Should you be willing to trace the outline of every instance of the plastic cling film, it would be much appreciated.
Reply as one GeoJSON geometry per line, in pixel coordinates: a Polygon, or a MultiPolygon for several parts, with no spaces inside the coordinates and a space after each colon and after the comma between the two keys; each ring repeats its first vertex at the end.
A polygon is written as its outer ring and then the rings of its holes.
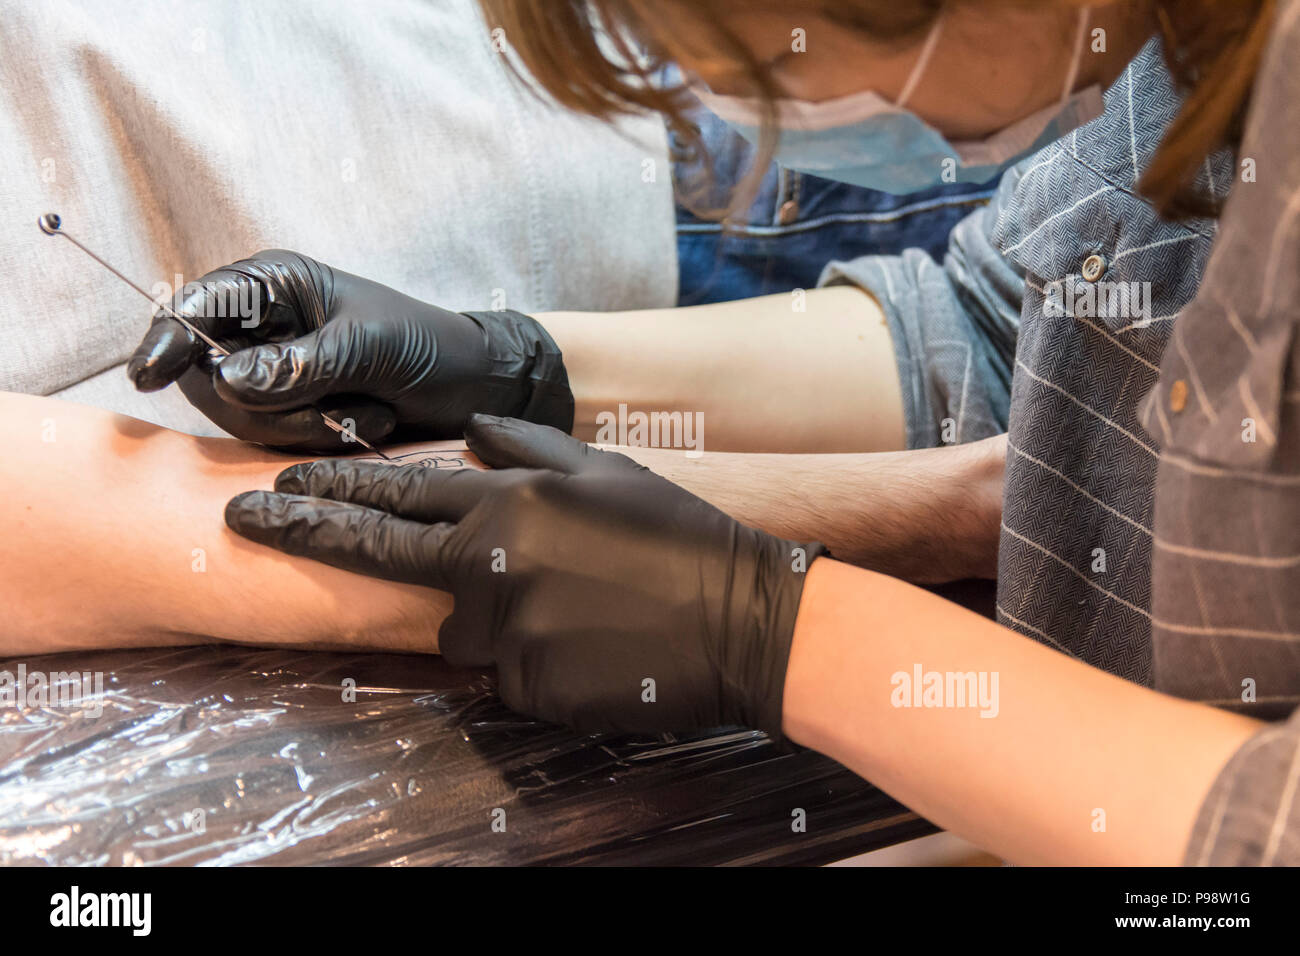
{"type": "Polygon", "coordinates": [[[738,729],[686,737],[583,736],[509,712],[495,695],[492,673],[454,670],[438,657],[306,652],[212,646],[68,654],[2,662],[0,672],[102,674],[102,693],[77,704],[35,696],[0,706],[0,864],[212,865],[333,863],[358,865],[604,863],[643,864],[822,863],[931,831],[932,827],[835,762],[810,751],[779,753],[762,734],[738,729]]]}

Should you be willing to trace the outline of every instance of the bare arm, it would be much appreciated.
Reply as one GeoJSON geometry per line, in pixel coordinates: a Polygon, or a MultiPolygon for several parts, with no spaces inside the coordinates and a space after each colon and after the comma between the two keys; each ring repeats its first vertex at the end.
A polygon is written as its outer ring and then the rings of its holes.
{"type": "MultiPolygon", "coordinates": [[[[0,629],[0,655],[113,646],[149,646],[212,641],[437,652],[437,628],[451,607],[450,597],[438,592],[375,580],[257,548],[227,530],[221,517],[226,500],[242,491],[270,486],[277,472],[298,459],[230,440],[198,439],[93,408],[26,395],[0,394],[0,477],[8,495],[0,536],[0,600],[8,610],[0,629]]],[[[1000,458],[970,447],[891,455],[750,455],[709,453],[699,460],[656,448],[623,450],[744,521],[788,537],[819,537],[847,560],[860,560],[928,583],[992,571],[1000,490],[1000,458]]],[[[465,459],[462,452],[443,451],[443,466],[465,459]]]]}
{"type": "Polygon", "coordinates": [[[995,578],[1006,436],[955,447],[905,451],[901,393],[893,345],[883,312],[868,292],[848,285],[808,290],[800,313],[788,294],[704,306],[614,314],[552,313],[538,317],[562,348],[576,400],[575,437],[597,441],[596,416],[626,403],[630,410],[701,413],[705,434],[703,458],[687,458],[680,451],[637,447],[617,449],[746,523],[790,539],[821,539],[840,559],[920,583],[934,584],[972,577],[995,578]]]}
{"type": "MultiPolygon", "coordinates": [[[[255,546],[227,530],[222,517],[226,500],[244,490],[270,487],[276,473],[297,459],[231,440],[198,439],[94,408],[26,395],[0,394],[0,485],[7,492],[0,529],[0,655],[99,647],[171,645],[221,640],[241,643],[363,647],[412,652],[437,652],[437,628],[450,609],[451,598],[441,592],[367,578],[255,546]]],[[[436,456],[445,467],[467,460],[467,452],[444,451],[436,456]]]]}
{"type": "Polygon", "coordinates": [[[742,522],[792,540],[820,539],[840,559],[922,584],[936,584],[971,577],[995,578],[1006,443],[1004,435],[971,444],[913,451],[857,454],[734,454],[709,452],[695,460],[675,451],[645,448],[617,449],[701,497],[742,522]]]}
{"type": "Polygon", "coordinates": [[[549,313],[537,317],[562,349],[576,401],[575,436],[588,442],[596,439],[596,415],[625,403],[633,410],[702,413],[710,451],[814,453],[897,450],[904,447],[902,402],[894,349],[882,310],[868,293],[855,287],[839,286],[809,290],[798,297],[784,294],[701,306],[620,313],[549,313]]]}
{"type": "Polygon", "coordinates": [[[1157,693],[1090,667],[908,584],[833,561],[816,561],[809,570],[797,619],[784,694],[784,730],[794,740],[835,758],[931,820],[1018,864],[1172,865],[1181,862],[1198,809],[1221,767],[1262,724],[1254,720],[1157,693]],[[955,698],[940,696],[947,706],[916,706],[916,690],[894,675],[914,676],[919,665],[922,673],[985,674],[987,688],[997,688],[990,706],[952,706],[955,698]]]}

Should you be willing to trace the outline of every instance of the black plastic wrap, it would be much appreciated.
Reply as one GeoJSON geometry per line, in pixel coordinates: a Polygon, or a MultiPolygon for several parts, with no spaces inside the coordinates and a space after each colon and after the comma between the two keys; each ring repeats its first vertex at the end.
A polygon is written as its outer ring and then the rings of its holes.
{"type": "MultiPolygon", "coordinates": [[[[929,832],[932,827],[835,762],[809,751],[779,753],[763,735],[740,730],[690,738],[583,737],[511,713],[494,694],[491,674],[453,670],[437,657],[302,652],[216,646],[26,658],[27,670],[104,672],[101,716],[63,707],[0,707],[0,862],[7,864],[483,864],[598,863],[645,864],[822,863],[929,832]],[[356,681],[355,702],[344,701],[344,679],[356,681]],[[800,808],[806,814],[806,831],[791,827],[800,808]]],[[[16,673],[17,660],[0,666],[16,673]]]]}

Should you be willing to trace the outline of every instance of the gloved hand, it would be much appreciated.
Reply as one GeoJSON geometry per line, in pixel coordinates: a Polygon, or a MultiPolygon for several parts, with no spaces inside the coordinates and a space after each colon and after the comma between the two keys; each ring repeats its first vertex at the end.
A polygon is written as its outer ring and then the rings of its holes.
{"type": "Polygon", "coordinates": [[[819,544],[786,541],[744,525],[622,455],[598,451],[555,430],[515,420],[473,416],[464,434],[472,452],[497,471],[438,470],[331,459],[296,465],[278,475],[274,492],[254,491],[238,496],[226,506],[227,525],[253,541],[360,573],[451,591],[456,606],[439,631],[441,653],[455,666],[497,666],[501,696],[511,708],[582,731],[681,731],[742,724],[780,736],[785,677],[795,621],[808,565],[826,550],[819,544]]]}
{"type": "Polygon", "coordinates": [[[234,354],[214,363],[208,347],[161,311],[127,365],[137,389],[151,392],[177,380],[188,399],[215,423],[239,439],[292,449],[338,452],[359,450],[325,425],[311,406],[328,413],[366,440],[458,437],[471,412],[510,415],[570,431],[575,408],[560,350],[537,321],[512,311],[455,313],[420,302],[377,283],[337,270],[298,253],[271,249],[208,274],[174,307],[234,354]]]}

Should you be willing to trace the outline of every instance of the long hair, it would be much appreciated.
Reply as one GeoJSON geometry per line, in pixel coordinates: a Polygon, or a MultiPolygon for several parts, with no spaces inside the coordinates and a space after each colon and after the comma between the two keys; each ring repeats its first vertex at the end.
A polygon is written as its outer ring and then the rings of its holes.
{"type": "MultiPolygon", "coordinates": [[[[793,6],[885,43],[911,38],[930,26],[945,4],[1005,4],[1005,0],[691,0],[692,35],[676,30],[670,12],[675,3],[662,0],[479,0],[490,29],[503,28],[520,67],[560,104],[603,119],[654,110],[664,116],[678,143],[689,155],[702,156],[701,134],[688,115],[692,101],[684,87],[654,82],[684,41],[726,55],[739,66],[765,105],[765,119],[754,165],[738,186],[730,210],[743,206],[761,179],[776,146],[775,101],[779,94],[772,77],[728,23],[748,10],[788,11],[793,6]]],[[[1185,100],[1138,185],[1159,212],[1168,218],[1218,214],[1212,200],[1192,187],[1204,160],[1220,147],[1238,148],[1256,72],[1268,41],[1276,0],[1154,0],[1153,4],[1169,70],[1185,100]]],[[[1041,0],[1076,7],[1081,0],[1041,0]]]]}

